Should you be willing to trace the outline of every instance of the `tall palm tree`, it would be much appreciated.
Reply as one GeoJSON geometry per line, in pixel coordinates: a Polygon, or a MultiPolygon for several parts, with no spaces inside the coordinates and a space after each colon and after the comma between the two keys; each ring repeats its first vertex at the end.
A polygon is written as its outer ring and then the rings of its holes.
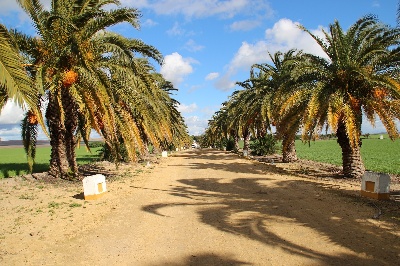
{"type": "Polygon", "coordinates": [[[270,124],[270,118],[267,113],[268,111],[265,107],[265,102],[267,98],[265,96],[261,86],[255,86],[256,79],[250,79],[243,82],[237,82],[236,84],[244,88],[244,90],[240,90],[234,95],[232,95],[232,100],[234,100],[238,103],[232,106],[238,106],[232,110],[241,119],[240,128],[239,134],[243,135],[244,141],[244,145],[243,149],[248,151],[250,142],[250,134],[255,137],[260,137],[265,136],[267,130],[271,130],[270,124]]]}
{"type": "Polygon", "coordinates": [[[290,162],[298,160],[295,148],[295,137],[300,125],[301,118],[298,111],[289,112],[282,108],[282,104],[287,98],[291,97],[292,93],[299,84],[293,82],[291,76],[294,68],[301,59],[302,53],[292,49],[284,53],[278,51],[273,55],[269,54],[272,64],[265,63],[263,64],[254,64],[251,69],[251,76],[255,84],[263,93],[260,94],[263,98],[263,114],[266,114],[271,122],[276,128],[277,136],[282,139],[282,158],[283,162],[290,162]]]}
{"type": "Polygon", "coordinates": [[[136,127],[127,128],[129,124],[123,123],[131,120],[128,113],[116,108],[118,103],[113,95],[116,86],[111,82],[118,78],[121,84],[126,85],[134,78],[122,78],[114,73],[121,73],[122,69],[132,69],[137,54],[152,58],[161,63],[162,57],[155,48],[135,39],[128,39],[116,34],[105,31],[107,27],[126,21],[137,29],[140,13],[135,9],[119,7],[119,2],[115,0],[76,0],[52,1],[51,8],[48,12],[38,0],[17,0],[33,21],[39,37],[35,38],[20,38],[26,47],[21,46],[21,50],[30,56],[35,72],[35,78],[37,85],[45,91],[48,103],[46,111],[46,116],[52,148],[49,173],[54,176],[63,178],[76,177],[78,173],[76,162],[75,150],[77,142],[77,134],[87,140],[90,128],[94,128],[103,135],[106,141],[112,147],[117,147],[118,139],[118,129],[125,125],[123,132],[131,147],[131,155],[135,154],[133,134],[139,135],[138,131],[131,131],[136,127]],[[117,5],[117,9],[104,9],[109,4],[117,5]]]}
{"type": "Polygon", "coordinates": [[[229,135],[230,128],[229,127],[228,112],[226,106],[227,102],[224,102],[223,105],[219,111],[215,112],[211,119],[209,121],[208,126],[205,132],[205,133],[207,144],[214,146],[216,145],[222,147],[224,140],[228,139],[229,135]]]}
{"type": "Polygon", "coordinates": [[[328,59],[310,55],[299,69],[301,79],[308,80],[315,84],[310,97],[308,107],[305,113],[303,122],[303,135],[317,134],[326,124],[338,136],[338,142],[342,150],[343,168],[344,176],[358,178],[362,176],[364,169],[360,153],[361,140],[360,139],[363,113],[373,126],[377,117],[382,121],[389,135],[393,139],[400,136],[395,122],[400,119],[400,94],[399,69],[400,50],[399,45],[400,29],[387,26],[382,24],[374,16],[365,16],[355,23],[345,32],[337,21],[330,25],[329,32],[324,32],[324,39],[320,38],[303,27],[300,27],[311,35],[327,55],[328,59]]]}

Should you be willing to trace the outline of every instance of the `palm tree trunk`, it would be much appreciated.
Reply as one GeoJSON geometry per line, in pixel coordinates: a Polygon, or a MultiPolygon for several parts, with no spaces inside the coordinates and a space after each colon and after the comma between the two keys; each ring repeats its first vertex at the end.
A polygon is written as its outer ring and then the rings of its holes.
{"type": "Polygon", "coordinates": [[[237,131],[233,130],[231,131],[231,135],[233,139],[234,145],[233,150],[234,152],[238,152],[239,148],[239,137],[237,131]]]}
{"type": "Polygon", "coordinates": [[[245,130],[244,133],[244,145],[243,150],[247,150],[247,151],[249,150],[250,140],[250,134],[249,130],[245,130]]]}
{"type": "Polygon", "coordinates": [[[149,143],[148,139],[144,136],[143,138],[144,146],[144,152],[143,156],[144,158],[148,158],[150,153],[149,147],[149,143]]]}
{"type": "Polygon", "coordinates": [[[73,178],[77,178],[79,175],[78,167],[76,159],[76,151],[77,143],[75,135],[76,130],[78,126],[78,106],[69,93],[67,88],[63,88],[62,93],[62,102],[64,107],[65,113],[65,129],[66,127],[65,136],[66,154],[70,170],[73,178]]]}
{"type": "Polygon", "coordinates": [[[352,150],[349,139],[347,135],[344,122],[340,121],[336,134],[337,138],[337,142],[338,142],[342,150],[342,159],[343,171],[344,177],[355,178],[361,178],[365,171],[361,156],[360,149],[360,145],[358,145],[352,150]]]}
{"type": "Polygon", "coordinates": [[[295,135],[291,134],[285,134],[283,135],[282,144],[282,161],[285,163],[293,162],[298,160],[296,151],[295,146],[295,135]]]}
{"type": "Polygon", "coordinates": [[[261,137],[264,138],[267,134],[267,123],[264,121],[261,122],[261,127],[259,128],[257,133],[257,137],[261,137]]]}
{"type": "Polygon", "coordinates": [[[46,115],[47,123],[50,135],[51,154],[50,161],[50,165],[49,174],[56,178],[68,178],[69,166],[66,154],[67,154],[65,143],[65,133],[66,131],[64,126],[61,122],[61,115],[56,96],[50,93],[49,94],[49,101],[48,106],[46,110],[46,115]]]}

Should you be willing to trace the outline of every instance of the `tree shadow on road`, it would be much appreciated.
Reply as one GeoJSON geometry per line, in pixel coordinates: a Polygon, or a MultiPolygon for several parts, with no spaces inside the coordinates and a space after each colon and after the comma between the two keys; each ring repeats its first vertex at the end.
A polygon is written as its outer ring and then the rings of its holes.
{"type": "MultiPolygon", "coordinates": [[[[202,253],[200,254],[196,254],[189,256],[185,258],[180,262],[170,261],[165,261],[160,265],[179,266],[185,266],[189,265],[194,266],[214,265],[223,266],[233,266],[252,265],[250,264],[242,261],[236,260],[219,255],[210,253],[202,253]]],[[[161,264],[157,264],[155,265],[159,265],[161,264]]]]}
{"type": "MultiPolygon", "coordinates": [[[[272,166],[263,166],[255,167],[251,164],[238,164],[233,157],[230,161],[206,163],[188,164],[191,169],[210,169],[228,171],[236,173],[247,174],[251,173],[251,177],[237,177],[232,174],[225,178],[217,178],[202,176],[203,172],[198,171],[195,178],[181,179],[177,181],[182,185],[172,187],[170,192],[172,196],[194,199],[193,203],[160,203],[144,206],[142,210],[162,216],[163,209],[180,205],[198,206],[197,211],[201,222],[222,231],[242,236],[259,242],[265,245],[279,248],[289,254],[307,258],[317,261],[324,265],[393,265],[398,262],[400,253],[400,241],[395,228],[393,232],[378,227],[371,218],[376,210],[365,200],[349,192],[343,193],[322,182],[306,180],[280,179],[276,177],[276,169],[272,166]],[[346,253],[338,252],[334,255],[329,251],[320,248],[324,245],[338,247],[346,253]]],[[[278,173],[285,173],[282,169],[277,169],[278,173]]],[[[207,159],[211,156],[207,155],[200,155],[207,159]]]]}
{"type": "MultiPolygon", "coordinates": [[[[0,168],[1,173],[4,178],[7,178],[24,174],[28,174],[29,172],[29,168],[27,163],[0,163],[0,168]]],[[[33,169],[33,173],[38,173],[43,172],[48,170],[49,164],[43,163],[37,163],[39,164],[34,164],[33,169]]]]}

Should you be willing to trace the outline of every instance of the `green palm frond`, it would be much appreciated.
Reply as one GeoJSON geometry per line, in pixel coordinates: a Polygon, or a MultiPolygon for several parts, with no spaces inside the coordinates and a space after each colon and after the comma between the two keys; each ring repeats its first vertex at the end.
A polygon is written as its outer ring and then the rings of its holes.
{"type": "Polygon", "coordinates": [[[24,67],[24,63],[18,52],[10,34],[4,26],[0,24],[0,58],[1,56],[0,65],[0,89],[2,92],[0,107],[2,107],[7,99],[13,99],[19,106],[23,107],[25,103],[31,106],[35,106],[37,99],[37,93],[33,86],[33,83],[31,79],[28,75],[24,67]]]}

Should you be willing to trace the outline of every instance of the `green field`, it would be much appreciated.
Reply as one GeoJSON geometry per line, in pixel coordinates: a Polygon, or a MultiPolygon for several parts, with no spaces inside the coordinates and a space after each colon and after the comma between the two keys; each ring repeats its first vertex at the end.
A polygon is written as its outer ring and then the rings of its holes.
{"type": "MultiPolygon", "coordinates": [[[[25,153],[23,148],[7,147],[0,147],[0,178],[9,177],[25,174],[29,172],[25,153]]],[[[44,147],[38,147],[35,162],[33,169],[34,173],[43,172],[49,170],[49,164],[51,148],[49,145],[44,147]]],[[[91,153],[87,151],[85,147],[81,147],[77,149],[77,160],[78,164],[86,164],[94,161],[99,158],[98,151],[100,148],[91,148],[91,153]]]]}
{"type": "MultiPolygon", "coordinates": [[[[361,149],[361,155],[365,166],[367,170],[400,175],[400,140],[391,141],[385,134],[382,140],[376,134],[367,139],[363,138],[361,149]]],[[[322,140],[312,141],[309,146],[307,142],[306,144],[296,140],[296,147],[298,158],[329,163],[337,165],[342,165],[341,156],[341,149],[335,138],[331,140],[322,140]]]]}
{"type": "MultiPolygon", "coordinates": [[[[383,140],[379,139],[379,135],[372,135],[367,139],[363,139],[361,150],[363,161],[367,170],[400,175],[400,140],[392,141],[385,135],[383,140]]],[[[308,143],[303,143],[299,140],[296,141],[296,147],[298,158],[328,163],[340,166],[342,164],[341,157],[341,150],[335,138],[331,140],[324,140],[312,141],[309,147],[308,143]]],[[[28,173],[28,166],[26,160],[26,156],[23,148],[0,147],[0,178],[9,177],[28,173]]],[[[34,166],[34,172],[42,172],[47,171],[49,167],[49,163],[51,147],[38,147],[37,151],[36,162],[34,166]]],[[[84,164],[92,162],[98,159],[98,152],[100,148],[91,148],[92,153],[87,152],[86,147],[77,148],[77,158],[78,164],[84,164]]]]}

